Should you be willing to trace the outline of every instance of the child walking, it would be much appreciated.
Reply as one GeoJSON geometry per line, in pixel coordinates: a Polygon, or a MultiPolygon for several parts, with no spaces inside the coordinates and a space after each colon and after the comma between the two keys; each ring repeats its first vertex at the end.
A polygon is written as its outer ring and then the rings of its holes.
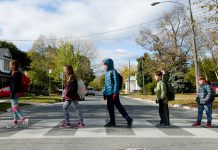
{"type": "Polygon", "coordinates": [[[126,119],[127,123],[127,127],[131,128],[133,123],[133,120],[128,114],[123,106],[120,101],[119,94],[119,83],[120,81],[119,80],[117,71],[114,68],[114,64],[112,59],[108,58],[108,59],[103,60],[104,69],[106,70],[105,79],[104,91],[103,92],[104,98],[108,99],[107,100],[107,108],[109,113],[110,119],[111,120],[107,123],[106,123],[104,127],[112,127],[116,126],[115,119],[114,105],[118,109],[122,116],[126,119]]]}
{"type": "Polygon", "coordinates": [[[205,78],[206,77],[199,77],[199,81],[198,94],[196,99],[198,104],[198,113],[197,122],[192,125],[194,127],[201,126],[201,122],[204,109],[205,109],[207,117],[207,123],[205,127],[210,128],[212,127],[211,122],[212,124],[212,102],[211,100],[213,95],[212,94],[212,89],[211,85],[207,84],[207,82],[205,78]]]}
{"type": "Polygon", "coordinates": [[[64,73],[66,81],[66,82],[64,90],[64,102],[63,107],[64,115],[64,119],[63,123],[58,127],[63,128],[70,128],[71,126],[69,118],[69,112],[71,104],[72,104],[73,108],[76,110],[77,114],[79,120],[75,127],[77,128],[81,128],[85,127],[85,123],[84,125],[83,120],[82,112],[80,111],[78,101],[80,98],[77,91],[78,89],[78,84],[77,79],[78,79],[75,73],[74,72],[72,65],[65,65],[64,68],[64,73]]]}
{"type": "Polygon", "coordinates": [[[157,96],[156,103],[159,103],[159,110],[160,120],[160,124],[157,125],[157,127],[170,127],[169,111],[167,95],[167,89],[166,85],[163,81],[162,79],[163,77],[163,73],[161,71],[157,71],[155,74],[155,78],[157,82],[156,93],[157,96]]]}
{"type": "Polygon", "coordinates": [[[10,92],[11,109],[13,113],[13,117],[14,119],[12,123],[7,126],[7,128],[18,128],[18,119],[20,119],[21,120],[24,127],[28,127],[28,124],[29,120],[25,118],[21,112],[20,107],[19,109],[18,97],[19,93],[23,90],[21,88],[22,80],[22,74],[19,70],[18,72],[19,66],[19,62],[15,60],[14,60],[10,62],[9,67],[11,71],[11,79],[10,88],[11,94],[10,92]]]}

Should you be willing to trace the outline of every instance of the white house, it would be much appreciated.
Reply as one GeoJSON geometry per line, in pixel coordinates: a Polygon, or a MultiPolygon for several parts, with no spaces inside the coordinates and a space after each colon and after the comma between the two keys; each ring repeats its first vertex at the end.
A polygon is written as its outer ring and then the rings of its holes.
{"type": "MultiPolygon", "coordinates": [[[[135,91],[140,90],[140,88],[137,81],[136,74],[135,76],[131,76],[130,79],[130,92],[134,92],[135,91]]],[[[128,77],[125,81],[125,93],[128,93],[129,85],[129,81],[128,77]]]]}
{"type": "Polygon", "coordinates": [[[9,74],[10,72],[9,65],[11,59],[12,59],[9,49],[5,48],[0,48],[0,87],[8,86],[9,82],[8,84],[10,76],[9,74]]]}

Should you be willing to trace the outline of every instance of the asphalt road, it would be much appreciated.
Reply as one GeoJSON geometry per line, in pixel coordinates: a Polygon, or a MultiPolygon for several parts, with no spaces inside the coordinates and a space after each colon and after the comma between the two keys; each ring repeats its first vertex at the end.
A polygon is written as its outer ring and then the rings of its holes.
{"type": "MultiPolygon", "coordinates": [[[[26,107],[23,109],[23,113],[30,118],[30,124],[29,128],[9,129],[5,128],[12,118],[10,113],[4,113],[0,114],[0,150],[82,150],[151,150],[213,150],[218,150],[218,118],[214,118],[213,123],[213,128],[209,129],[203,127],[195,128],[191,127],[191,125],[196,119],[197,112],[190,110],[183,110],[174,108],[170,108],[171,128],[158,128],[155,126],[159,121],[158,106],[155,104],[143,101],[135,100],[126,98],[122,98],[122,102],[131,117],[134,119],[133,128],[126,128],[126,122],[116,110],[116,119],[117,127],[111,128],[104,128],[103,126],[108,120],[108,114],[106,108],[106,102],[99,96],[91,96],[86,98],[86,101],[81,101],[80,106],[84,116],[84,121],[86,125],[86,128],[78,129],[73,128],[67,129],[59,129],[58,126],[63,119],[62,105],[61,103],[26,107]]],[[[77,123],[77,118],[75,113],[72,109],[71,118],[71,122],[73,125],[77,123]]],[[[205,124],[205,118],[203,123],[205,124]]]]}

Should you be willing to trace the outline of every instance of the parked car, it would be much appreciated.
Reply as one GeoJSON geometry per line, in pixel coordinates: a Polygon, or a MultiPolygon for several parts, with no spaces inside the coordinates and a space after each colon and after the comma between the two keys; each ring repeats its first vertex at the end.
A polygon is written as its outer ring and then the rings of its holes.
{"type": "Polygon", "coordinates": [[[86,96],[91,95],[95,96],[95,92],[94,88],[90,87],[88,88],[87,88],[86,92],[86,96]]]}
{"type": "Polygon", "coordinates": [[[1,89],[0,90],[0,97],[10,97],[10,87],[5,87],[1,89]]]}
{"type": "Polygon", "coordinates": [[[211,86],[214,90],[216,94],[217,97],[218,95],[218,82],[211,82],[211,86]]]}

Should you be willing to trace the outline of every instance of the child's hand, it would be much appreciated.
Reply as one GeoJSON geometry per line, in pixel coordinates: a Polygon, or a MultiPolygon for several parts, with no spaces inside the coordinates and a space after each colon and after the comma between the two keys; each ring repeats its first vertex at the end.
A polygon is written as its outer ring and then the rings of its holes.
{"type": "Polygon", "coordinates": [[[113,100],[115,100],[118,95],[115,93],[113,95],[113,100]]]}

